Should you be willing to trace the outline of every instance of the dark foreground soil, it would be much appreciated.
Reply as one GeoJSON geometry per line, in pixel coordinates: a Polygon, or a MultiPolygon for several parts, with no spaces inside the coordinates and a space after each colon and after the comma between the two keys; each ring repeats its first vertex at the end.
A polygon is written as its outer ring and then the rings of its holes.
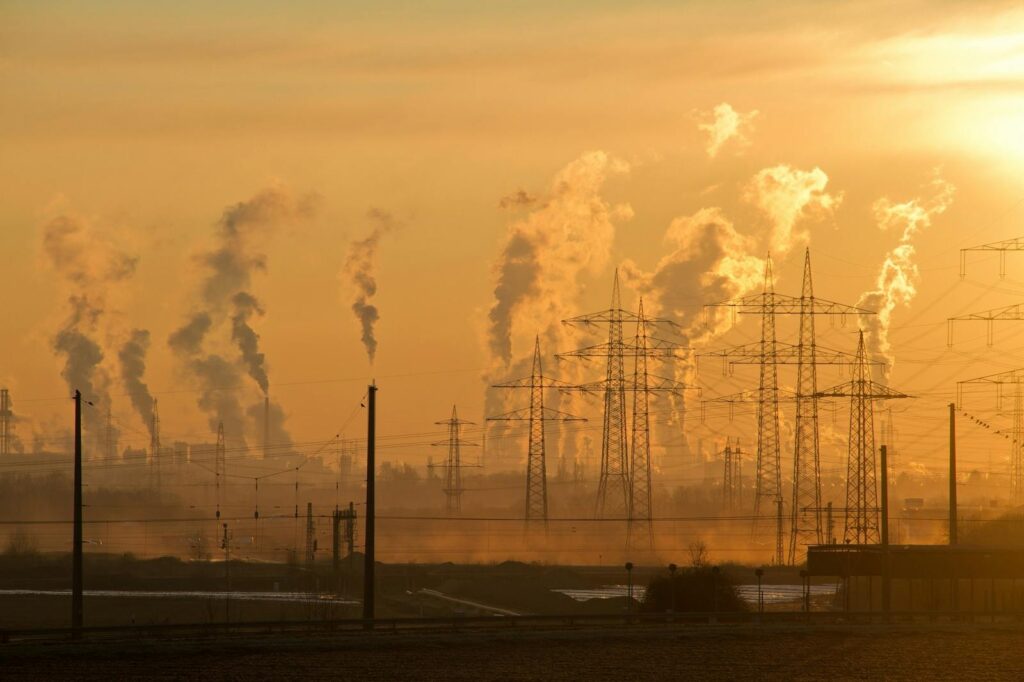
{"type": "Polygon", "coordinates": [[[247,680],[261,679],[448,680],[674,680],[679,679],[752,680],[964,680],[1024,679],[1024,628],[969,626],[839,626],[811,629],[801,626],[638,626],[628,630],[579,630],[442,633],[351,633],[332,636],[262,635],[224,639],[40,644],[11,644],[0,646],[0,679],[188,679],[247,680]]]}

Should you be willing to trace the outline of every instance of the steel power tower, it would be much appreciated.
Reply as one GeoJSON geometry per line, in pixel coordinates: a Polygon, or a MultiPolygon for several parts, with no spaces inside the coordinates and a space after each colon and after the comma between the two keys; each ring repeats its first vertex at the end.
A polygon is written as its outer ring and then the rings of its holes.
{"type": "Polygon", "coordinates": [[[448,425],[448,440],[434,443],[433,446],[448,446],[447,462],[443,465],[445,471],[445,486],[443,490],[446,501],[446,513],[450,516],[459,515],[462,509],[461,503],[463,491],[462,470],[465,466],[461,461],[461,446],[474,446],[478,444],[465,441],[461,439],[461,426],[466,425],[474,425],[475,422],[458,419],[456,405],[453,405],[451,417],[447,420],[435,422],[436,425],[448,425]]]}
{"type": "MultiPolygon", "coordinates": [[[[947,318],[947,345],[953,347],[953,331],[955,322],[977,321],[986,321],[986,341],[988,346],[992,346],[994,338],[994,322],[1001,321],[1024,321],[1024,304],[1016,304],[1008,306],[947,318]]],[[[999,275],[1001,279],[1005,278],[1006,272],[1005,258],[1007,252],[1024,251],[1024,237],[1022,237],[961,249],[960,254],[960,278],[964,278],[966,274],[966,252],[999,252],[999,275]]]]}
{"type": "MultiPolygon", "coordinates": [[[[801,295],[796,297],[775,293],[771,257],[766,259],[763,293],[707,307],[729,307],[736,313],[761,315],[761,341],[722,351],[705,352],[700,355],[722,357],[727,364],[759,364],[760,373],[757,399],[758,409],[754,518],[777,516],[779,501],[783,499],[779,408],[778,365],[793,364],[797,366],[796,390],[792,397],[796,413],[793,454],[793,483],[789,529],[790,547],[785,559],[779,549],[783,544],[781,536],[776,538],[777,563],[795,564],[798,545],[820,543],[824,535],[821,514],[820,448],[818,417],[817,366],[825,364],[855,364],[858,358],[848,353],[817,346],[814,316],[823,315],[844,320],[847,315],[867,315],[875,312],[814,296],[810,253],[808,248],[805,254],[801,295]],[[779,342],[776,337],[775,315],[798,315],[800,327],[797,345],[779,342]]],[[[737,402],[728,396],[723,402],[737,402]]]]}
{"type": "Polygon", "coordinates": [[[218,422],[217,439],[215,449],[214,465],[215,481],[216,513],[216,518],[220,520],[222,497],[226,497],[226,450],[224,428],[223,422],[218,422]]]}
{"type": "Polygon", "coordinates": [[[722,504],[725,511],[734,512],[741,503],[740,497],[742,484],[741,473],[741,464],[742,452],[737,438],[735,449],[727,437],[725,448],[722,453],[724,469],[723,474],[723,497],[722,504]]]}
{"type": "Polygon", "coordinates": [[[875,401],[910,397],[872,380],[864,340],[864,332],[860,330],[856,356],[859,361],[854,365],[852,380],[818,393],[818,397],[850,397],[849,448],[846,493],[846,521],[844,531],[844,541],[856,544],[876,544],[880,542],[877,479],[874,433],[874,405],[875,401]]]}
{"type": "Polygon", "coordinates": [[[150,429],[151,437],[150,449],[151,455],[151,464],[153,475],[153,479],[155,486],[158,490],[161,488],[161,463],[160,451],[161,447],[160,440],[160,421],[157,400],[154,398],[150,429]]]}
{"type": "MultiPolygon", "coordinates": [[[[600,517],[614,517],[617,509],[608,505],[609,482],[614,485],[609,489],[616,495],[619,481],[625,486],[625,507],[623,511],[627,521],[627,549],[653,549],[653,528],[649,406],[651,394],[666,393],[678,395],[691,388],[682,382],[652,374],[649,370],[649,360],[677,360],[679,352],[689,350],[678,343],[650,335],[647,328],[673,323],[667,320],[646,317],[641,299],[637,313],[619,310],[619,318],[637,323],[634,338],[619,344],[600,344],[562,353],[557,357],[583,359],[606,358],[614,354],[623,357],[623,367],[627,358],[633,359],[633,377],[616,391],[632,394],[632,422],[626,419],[624,423],[629,426],[630,436],[628,454],[624,471],[620,471],[602,458],[602,477],[599,481],[596,515],[600,517]]],[[[574,388],[589,394],[600,393],[604,395],[607,418],[609,380],[582,384],[574,388]]]]}
{"type": "Polygon", "coordinates": [[[6,387],[0,390],[0,456],[4,456],[9,455],[12,449],[14,415],[11,408],[11,404],[9,391],[6,387]]]}
{"type": "Polygon", "coordinates": [[[527,421],[529,425],[525,509],[525,519],[528,530],[539,523],[547,531],[548,511],[545,446],[545,421],[586,421],[586,419],[544,407],[544,391],[549,388],[570,389],[572,384],[543,376],[540,346],[538,335],[535,342],[531,376],[492,385],[496,388],[523,388],[531,390],[529,408],[515,410],[505,414],[486,418],[491,421],[527,421]]]}
{"type": "Polygon", "coordinates": [[[1013,401],[1011,432],[1009,436],[1011,444],[1010,462],[1011,499],[1015,505],[1024,502],[1024,388],[1024,369],[1017,369],[958,382],[957,387],[957,406],[962,410],[964,406],[963,392],[964,386],[975,385],[983,385],[994,386],[996,390],[996,409],[1001,411],[1004,397],[1003,386],[1011,386],[1013,401]]]}

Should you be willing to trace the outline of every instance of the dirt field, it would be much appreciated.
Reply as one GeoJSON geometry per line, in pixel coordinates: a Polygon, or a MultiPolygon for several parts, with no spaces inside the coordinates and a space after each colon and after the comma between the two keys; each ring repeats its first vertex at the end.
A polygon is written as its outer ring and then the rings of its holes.
{"type": "Polygon", "coordinates": [[[617,630],[587,630],[397,634],[381,633],[309,637],[285,636],[207,640],[65,644],[13,644],[0,647],[0,677],[7,679],[242,679],[482,680],[783,679],[787,680],[1024,679],[1024,628],[946,627],[834,627],[812,631],[804,627],[712,626],[708,627],[656,626],[617,630]]]}

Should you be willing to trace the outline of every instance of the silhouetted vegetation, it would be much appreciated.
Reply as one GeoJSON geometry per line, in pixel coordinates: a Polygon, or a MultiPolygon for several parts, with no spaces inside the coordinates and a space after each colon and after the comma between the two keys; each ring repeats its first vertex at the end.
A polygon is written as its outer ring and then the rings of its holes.
{"type": "Polygon", "coordinates": [[[725,572],[717,572],[715,568],[703,565],[680,569],[674,576],[665,575],[653,578],[649,584],[641,608],[644,612],[664,612],[669,610],[681,612],[744,611],[747,607],[737,595],[735,589],[735,582],[725,572]]]}

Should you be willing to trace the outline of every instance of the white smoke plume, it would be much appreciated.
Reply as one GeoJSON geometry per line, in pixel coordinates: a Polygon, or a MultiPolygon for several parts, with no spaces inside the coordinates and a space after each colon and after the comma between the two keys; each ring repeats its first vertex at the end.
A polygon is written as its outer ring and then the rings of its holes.
{"type": "Polygon", "coordinates": [[[275,185],[258,192],[247,200],[227,207],[216,226],[212,247],[200,254],[198,260],[203,271],[197,304],[185,323],[169,336],[168,343],[186,374],[198,380],[201,391],[197,405],[207,416],[212,431],[221,421],[232,437],[241,440],[245,430],[245,414],[235,390],[241,385],[244,374],[249,374],[265,396],[269,386],[265,357],[259,348],[259,336],[250,325],[252,316],[265,314],[263,306],[251,291],[253,275],[266,270],[266,257],[260,247],[261,241],[283,225],[309,218],[316,210],[316,196],[309,195],[297,196],[284,186],[275,185]],[[227,356],[226,340],[234,345],[234,352],[227,356]]]}
{"type": "Polygon", "coordinates": [[[105,432],[104,421],[106,412],[110,409],[109,377],[102,366],[104,355],[100,338],[110,329],[105,324],[112,294],[134,274],[138,258],[126,254],[85,218],[65,213],[48,221],[42,228],[42,254],[55,275],[56,282],[67,298],[67,316],[53,338],[53,349],[63,360],[62,375],[71,391],[80,390],[84,398],[92,403],[95,409],[84,410],[83,418],[86,432],[97,446],[105,432]]]}
{"type": "Polygon", "coordinates": [[[806,172],[783,164],[760,170],[746,186],[744,198],[756,206],[767,216],[771,223],[769,246],[772,255],[782,258],[794,247],[809,243],[809,233],[806,228],[801,229],[797,226],[805,218],[832,214],[842,201],[842,193],[830,194],[825,191],[829,177],[818,167],[806,172]]]}
{"type": "Polygon", "coordinates": [[[146,368],[146,357],[150,344],[150,334],[147,330],[139,329],[133,329],[130,334],[128,340],[123,343],[118,353],[121,369],[121,378],[132,404],[140,418],[150,431],[152,437],[152,421],[151,417],[154,406],[154,399],[147,385],[143,379],[146,368]]]}
{"type": "Polygon", "coordinates": [[[719,104],[709,111],[700,111],[702,121],[698,123],[698,129],[707,134],[706,151],[710,158],[715,158],[725,145],[731,141],[734,147],[741,150],[750,144],[749,135],[753,128],[753,122],[759,113],[756,109],[745,113],[738,112],[729,104],[724,102],[719,104]]]}
{"type": "MultiPolygon", "coordinates": [[[[679,217],[672,221],[665,234],[665,242],[671,251],[659,261],[652,272],[645,272],[629,260],[620,268],[628,284],[642,294],[649,317],[669,318],[682,324],[683,344],[691,346],[707,343],[724,332],[729,324],[729,316],[712,310],[705,316],[703,305],[743,296],[760,289],[763,283],[764,260],[754,254],[757,248],[757,239],[739,233],[720,208],[703,208],[691,216],[679,217]]],[[[689,385],[695,385],[694,364],[685,358],[673,363],[675,379],[689,385]]],[[[677,429],[681,429],[686,409],[686,395],[673,398],[673,412],[677,429]]],[[[658,439],[665,443],[678,437],[669,435],[658,439]]]]}
{"type": "Polygon", "coordinates": [[[379,310],[371,301],[377,292],[376,271],[377,252],[381,238],[398,226],[391,214],[375,208],[368,211],[368,218],[374,226],[368,236],[351,244],[344,268],[344,274],[354,287],[355,295],[351,308],[361,327],[361,339],[370,363],[374,362],[378,343],[375,333],[375,325],[380,317],[379,310]]]}
{"type": "Polygon", "coordinates": [[[522,344],[520,355],[533,351],[533,337],[560,328],[560,321],[574,314],[581,289],[580,275],[596,273],[607,265],[617,222],[630,219],[633,213],[629,204],[611,206],[600,194],[608,177],[629,172],[628,164],[601,151],[591,151],[574,160],[557,173],[546,196],[533,200],[537,207],[510,225],[501,254],[494,267],[497,282],[488,318],[487,341],[491,357],[496,367],[507,367],[512,363],[514,338],[518,334],[522,344]]]}
{"type": "Polygon", "coordinates": [[[889,338],[889,332],[893,313],[897,306],[909,306],[917,293],[916,287],[920,277],[918,267],[914,260],[916,253],[914,238],[920,232],[930,226],[934,217],[946,211],[952,203],[956,188],[937,174],[928,185],[929,196],[917,197],[901,203],[894,203],[886,196],[873,203],[873,212],[879,228],[884,231],[900,230],[899,243],[886,255],[876,279],[874,289],[862,293],[857,307],[875,311],[876,315],[861,315],[860,326],[866,331],[865,340],[868,352],[872,358],[883,360],[885,364],[877,370],[877,380],[888,381],[895,360],[889,338]]]}

